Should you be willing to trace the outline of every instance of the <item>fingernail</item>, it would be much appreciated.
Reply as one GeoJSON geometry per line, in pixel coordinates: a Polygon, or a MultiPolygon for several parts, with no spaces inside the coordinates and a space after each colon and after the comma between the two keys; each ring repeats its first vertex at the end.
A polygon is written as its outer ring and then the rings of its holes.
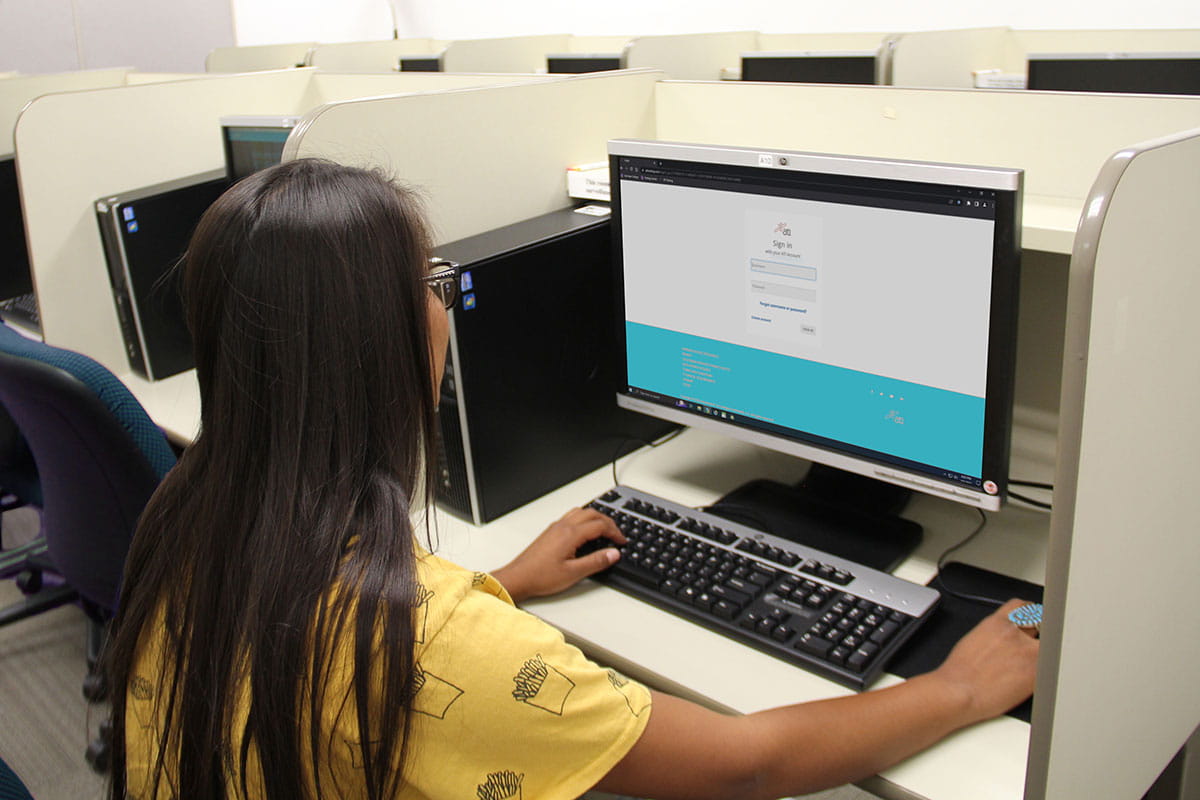
{"type": "Polygon", "coordinates": [[[608,563],[611,564],[615,563],[619,557],[619,553],[617,548],[605,548],[605,557],[608,563]]]}

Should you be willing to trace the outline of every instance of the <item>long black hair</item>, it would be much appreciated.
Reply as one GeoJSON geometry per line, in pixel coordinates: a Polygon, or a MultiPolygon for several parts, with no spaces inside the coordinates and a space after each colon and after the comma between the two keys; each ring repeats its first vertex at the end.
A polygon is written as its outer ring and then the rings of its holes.
{"type": "Polygon", "coordinates": [[[316,160],[299,160],[256,173],[228,190],[202,217],[182,264],[182,292],[193,341],[202,408],[200,434],[148,503],[133,541],[106,663],[113,694],[113,798],[125,797],[125,695],[135,678],[155,685],[166,710],[150,797],[225,798],[229,779],[235,794],[244,795],[256,769],[269,798],[337,796],[325,759],[336,745],[321,728],[331,707],[355,715],[368,798],[391,796],[401,784],[414,682],[415,547],[412,514],[432,498],[426,466],[434,464],[434,395],[428,326],[429,294],[421,281],[430,244],[418,201],[376,173],[316,160]],[[140,648],[154,635],[166,643],[159,675],[133,675],[140,648]],[[345,696],[329,696],[338,645],[351,648],[353,677],[345,696]],[[237,711],[249,692],[245,722],[237,711]]]}

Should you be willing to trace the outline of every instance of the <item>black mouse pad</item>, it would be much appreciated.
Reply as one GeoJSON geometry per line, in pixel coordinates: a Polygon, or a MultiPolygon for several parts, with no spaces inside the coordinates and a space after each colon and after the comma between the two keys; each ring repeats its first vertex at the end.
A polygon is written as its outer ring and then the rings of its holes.
{"type": "MultiPolygon", "coordinates": [[[[887,668],[889,672],[907,678],[930,671],[939,666],[956,643],[981,620],[994,611],[994,607],[956,597],[947,590],[947,586],[958,592],[1005,600],[1016,597],[1033,602],[1043,602],[1043,587],[1038,585],[958,562],[949,562],[928,585],[942,592],[942,601],[932,616],[899,651],[887,668]]],[[[1033,702],[1026,701],[1010,711],[1009,715],[1029,723],[1033,702]]]]}

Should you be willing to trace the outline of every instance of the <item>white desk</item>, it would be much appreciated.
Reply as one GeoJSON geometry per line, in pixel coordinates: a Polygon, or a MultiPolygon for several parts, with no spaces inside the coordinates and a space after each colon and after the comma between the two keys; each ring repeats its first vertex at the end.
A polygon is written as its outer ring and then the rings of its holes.
{"type": "MultiPolygon", "coordinates": [[[[719,709],[747,713],[775,706],[847,694],[848,690],[607,587],[588,581],[563,595],[531,602],[525,607],[562,630],[590,655],[648,684],[719,709]]],[[[1022,796],[1030,725],[1007,717],[967,729],[865,784],[869,790],[885,796],[929,798],[933,800],[1015,800],[1022,796]]],[[[690,430],[655,450],[645,449],[618,462],[618,481],[693,506],[705,505],[752,476],[794,481],[804,473],[804,462],[700,431],[690,430]]],[[[607,465],[481,528],[440,511],[436,517],[436,550],[441,556],[474,568],[493,569],[509,561],[540,531],[572,507],[583,505],[613,485],[612,471],[607,465]]],[[[1013,505],[992,519],[978,541],[955,558],[1036,582],[1042,582],[1049,515],[1013,505]]],[[[974,510],[936,499],[919,496],[906,514],[926,526],[925,543],[896,573],[922,583],[933,576],[938,554],[973,530],[978,517],[974,510]]],[[[1014,474],[1036,480],[1050,477],[1053,451],[1044,448],[1044,433],[1021,429],[1015,438],[1014,474]]],[[[899,682],[887,674],[878,685],[899,682]]]]}

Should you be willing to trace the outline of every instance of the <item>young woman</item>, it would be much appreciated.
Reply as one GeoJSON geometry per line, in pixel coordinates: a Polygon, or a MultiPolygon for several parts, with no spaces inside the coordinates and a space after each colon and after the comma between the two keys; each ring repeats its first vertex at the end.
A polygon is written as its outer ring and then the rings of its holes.
{"type": "Polygon", "coordinates": [[[107,666],[115,692],[113,798],[573,798],[592,787],[649,797],[769,798],[815,790],[872,774],[968,724],[1002,713],[1032,692],[1037,643],[996,614],[967,636],[938,670],[888,689],[740,717],[725,716],[649,690],[587,660],[552,628],[515,608],[514,601],[559,591],[615,561],[612,548],[575,559],[578,546],[596,537],[625,540],[609,519],[591,510],[574,509],[537,538],[516,561],[490,575],[471,572],[430,555],[419,543],[433,489],[423,465],[434,462],[434,406],[448,340],[445,281],[428,273],[429,238],[415,198],[373,173],[319,161],[296,161],[255,174],[228,191],[202,218],[183,265],[183,288],[202,399],[201,432],[147,506],[131,549],[107,666]]]}

